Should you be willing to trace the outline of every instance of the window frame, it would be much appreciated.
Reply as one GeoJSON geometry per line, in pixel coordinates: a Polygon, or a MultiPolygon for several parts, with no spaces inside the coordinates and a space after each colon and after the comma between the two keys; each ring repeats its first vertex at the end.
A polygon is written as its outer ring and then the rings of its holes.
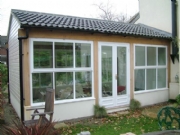
{"type": "Polygon", "coordinates": [[[133,81],[134,85],[134,93],[139,93],[150,92],[155,91],[168,89],[168,59],[167,55],[168,53],[168,49],[167,51],[168,47],[166,45],[162,45],[150,44],[134,44],[134,83],[133,81]],[[145,69],[145,90],[143,90],[135,91],[135,70],[137,69],[145,69]],[[156,69],[156,88],[154,89],[147,89],[147,69],[156,69]],[[145,47],[145,65],[143,66],[136,66],[136,46],[143,47],[145,47]],[[155,47],[156,49],[156,65],[149,65],[148,67],[147,62],[147,47],[155,47]],[[163,88],[158,88],[158,83],[157,85],[158,81],[158,69],[163,69],[165,68],[166,70],[166,86],[163,88]],[[164,65],[158,65],[158,48],[165,48],[165,54],[166,52],[165,56],[166,60],[165,59],[166,64],[164,65]]]}
{"type": "MultiPolygon", "coordinates": [[[[30,53],[29,52],[30,69],[30,104],[33,106],[44,105],[44,102],[40,102],[36,103],[33,102],[33,93],[32,78],[32,74],[35,73],[52,73],[53,80],[53,84],[52,85],[55,90],[55,73],[60,72],[73,72],[73,76],[75,76],[75,72],[83,72],[87,71],[92,72],[92,92],[91,97],[79,98],[76,99],[75,94],[75,89],[73,89],[73,94],[74,98],[72,99],[55,100],[55,104],[73,102],[95,99],[94,94],[94,58],[93,41],[85,40],[78,40],[60,39],[54,39],[34,38],[30,38],[29,43],[29,47],[30,53]],[[35,41],[44,42],[52,42],[52,51],[53,63],[52,61],[53,67],[51,68],[34,68],[34,46],[33,42],[35,41]],[[55,42],[68,42],[66,43],[72,42],[73,44],[73,67],[71,68],[56,68],[55,65],[55,42]],[[89,43],[91,46],[91,66],[89,67],[75,67],[75,43],[89,43]]],[[[75,80],[73,83],[73,88],[75,88],[75,80]]]]}

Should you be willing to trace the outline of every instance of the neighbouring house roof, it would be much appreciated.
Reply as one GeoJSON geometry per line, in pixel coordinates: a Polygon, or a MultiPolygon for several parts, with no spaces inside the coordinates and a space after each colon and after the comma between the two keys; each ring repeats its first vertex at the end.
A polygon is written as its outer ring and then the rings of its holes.
{"type": "Polygon", "coordinates": [[[37,12],[28,11],[12,9],[12,14],[18,21],[21,27],[21,28],[30,27],[52,28],[57,29],[73,30],[80,31],[85,31],[101,33],[116,34],[126,36],[137,36],[153,38],[158,38],[171,39],[171,34],[167,32],[157,29],[144,25],[138,24],[134,24],[118,22],[103,20],[98,19],[86,18],[70,16],[53,14],[37,12]]]}
{"type": "Polygon", "coordinates": [[[127,22],[130,23],[134,24],[140,17],[140,13],[139,12],[137,13],[128,20],[127,22]]]}

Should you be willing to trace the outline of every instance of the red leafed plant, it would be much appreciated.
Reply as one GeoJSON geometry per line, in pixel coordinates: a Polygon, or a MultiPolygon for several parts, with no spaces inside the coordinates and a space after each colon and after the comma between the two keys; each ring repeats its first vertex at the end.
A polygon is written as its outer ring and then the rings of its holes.
{"type": "Polygon", "coordinates": [[[26,127],[22,122],[14,121],[12,126],[2,126],[2,128],[0,130],[2,135],[58,135],[59,131],[59,130],[54,129],[55,122],[54,124],[54,122],[41,125],[37,125],[37,124],[30,127],[26,127]]]}

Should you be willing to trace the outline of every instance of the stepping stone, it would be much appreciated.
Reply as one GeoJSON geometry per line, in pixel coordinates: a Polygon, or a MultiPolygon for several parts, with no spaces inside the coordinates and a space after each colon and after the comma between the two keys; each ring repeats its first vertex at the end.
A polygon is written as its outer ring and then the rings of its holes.
{"type": "Polygon", "coordinates": [[[129,132],[124,134],[119,134],[122,135],[136,135],[136,134],[129,132]]]}
{"type": "Polygon", "coordinates": [[[55,130],[56,129],[63,127],[67,127],[69,126],[62,122],[58,122],[60,123],[56,123],[54,126],[55,130]]]}
{"type": "Polygon", "coordinates": [[[129,114],[129,111],[121,111],[116,113],[119,115],[126,114],[129,114]]]}
{"type": "Polygon", "coordinates": [[[91,135],[89,131],[83,131],[80,133],[76,135],[91,135]]]}

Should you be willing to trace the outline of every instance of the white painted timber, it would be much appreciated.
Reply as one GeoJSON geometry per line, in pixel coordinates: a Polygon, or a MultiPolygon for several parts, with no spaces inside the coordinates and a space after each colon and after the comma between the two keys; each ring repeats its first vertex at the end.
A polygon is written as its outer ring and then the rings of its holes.
{"type": "Polygon", "coordinates": [[[19,117],[20,117],[20,95],[19,78],[19,47],[18,34],[18,30],[20,27],[20,26],[17,21],[16,21],[14,17],[12,17],[12,20],[10,24],[10,30],[8,43],[9,47],[9,77],[10,95],[11,103],[16,111],[19,117]]]}

